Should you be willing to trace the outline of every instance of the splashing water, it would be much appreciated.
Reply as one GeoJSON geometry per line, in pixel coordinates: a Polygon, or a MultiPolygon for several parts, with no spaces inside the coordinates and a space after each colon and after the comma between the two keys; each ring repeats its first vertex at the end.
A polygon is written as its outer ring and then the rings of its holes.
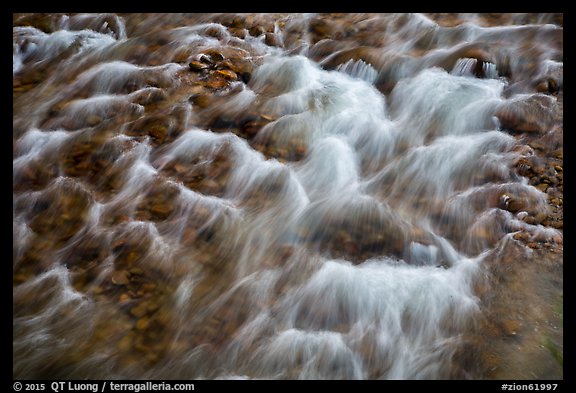
{"type": "MultiPolygon", "coordinates": [[[[551,24],[483,26],[481,16],[459,16],[465,23],[447,27],[424,15],[228,15],[143,15],[83,14],[46,16],[40,30],[26,14],[13,30],[14,124],[13,140],[14,378],[401,379],[469,378],[477,376],[457,360],[482,306],[474,286],[486,258],[495,255],[504,237],[523,230],[548,243],[561,239],[561,232],[525,218],[547,215],[546,195],[511,170],[525,155],[513,134],[504,132],[509,113],[533,98],[532,79],[553,78],[561,86],[562,48],[548,44],[562,35],[562,28],[551,24]],[[535,45],[532,69],[523,61],[526,42],[535,45]]],[[[542,111],[558,111],[553,100],[539,102],[542,111]]],[[[552,128],[542,121],[535,126],[552,128]]]]}

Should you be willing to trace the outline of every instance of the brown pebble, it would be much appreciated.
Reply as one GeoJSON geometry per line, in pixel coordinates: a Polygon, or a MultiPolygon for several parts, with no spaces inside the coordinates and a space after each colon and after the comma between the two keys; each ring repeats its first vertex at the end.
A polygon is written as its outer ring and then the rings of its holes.
{"type": "Polygon", "coordinates": [[[149,327],[150,323],[150,319],[146,317],[139,319],[136,323],[136,329],[141,330],[145,330],[149,327]]]}
{"type": "Polygon", "coordinates": [[[142,269],[137,267],[136,267],[129,269],[130,274],[135,275],[142,275],[144,273],[142,269]]]}
{"type": "Polygon", "coordinates": [[[126,351],[132,348],[133,340],[131,335],[125,335],[118,343],[118,348],[122,351],[126,351]]]}
{"type": "Polygon", "coordinates": [[[143,317],[147,312],[148,311],[145,303],[140,303],[140,304],[134,307],[130,310],[130,312],[134,317],[139,318],[143,317]]]}
{"type": "Polygon", "coordinates": [[[130,281],[128,277],[128,275],[126,271],[115,271],[112,275],[112,282],[117,285],[127,285],[130,281]]]}
{"type": "Polygon", "coordinates": [[[149,312],[153,312],[159,309],[160,307],[160,305],[155,301],[149,301],[147,302],[146,303],[146,308],[149,312]]]}
{"type": "Polygon", "coordinates": [[[119,297],[119,302],[126,302],[131,300],[131,297],[126,293],[122,293],[119,297]]]}
{"type": "Polygon", "coordinates": [[[157,284],[153,282],[149,282],[142,284],[141,289],[142,291],[147,292],[151,292],[155,290],[157,286],[157,284]]]}

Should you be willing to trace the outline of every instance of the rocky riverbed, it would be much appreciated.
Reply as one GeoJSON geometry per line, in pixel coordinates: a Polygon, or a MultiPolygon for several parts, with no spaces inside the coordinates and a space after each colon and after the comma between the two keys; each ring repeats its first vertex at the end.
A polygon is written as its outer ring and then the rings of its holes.
{"type": "Polygon", "coordinates": [[[206,378],[435,379],[563,379],[563,15],[556,14],[13,14],[13,378],[206,378]]]}

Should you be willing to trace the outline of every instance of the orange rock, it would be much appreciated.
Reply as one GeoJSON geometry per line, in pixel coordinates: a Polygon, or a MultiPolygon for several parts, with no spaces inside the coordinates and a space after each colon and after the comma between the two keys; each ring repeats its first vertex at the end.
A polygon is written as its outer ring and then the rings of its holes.
{"type": "Polygon", "coordinates": [[[135,326],[137,330],[146,330],[150,325],[150,319],[146,317],[145,317],[143,318],[142,318],[137,321],[135,326]]]}
{"type": "Polygon", "coordinates": [[[198,61],[193,61],[189,63],[189,67],[192,72],[201,72],[205,70],[207,70],[211,67],[209,65],[198,61]]]}
{"type": "Polygon", "coordinates": [[[233,71],[229,70],[218,70],[214,72],[216,75],[223,76],[225,79],[230,80],[234,80],[238,79],[238,78],[237,74],[233,71]]]}
{"type": "Polygon", "coordinates": [[[214,78],[205,83],[205,86],[212,89],[220,89],[225,87],[229,85],[229,81],[227,79],[219,78],[214,78]]]}

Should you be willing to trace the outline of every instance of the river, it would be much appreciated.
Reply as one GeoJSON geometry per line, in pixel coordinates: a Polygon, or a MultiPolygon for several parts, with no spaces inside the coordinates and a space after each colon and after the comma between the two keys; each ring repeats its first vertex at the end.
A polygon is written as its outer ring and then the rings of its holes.
{"type": "Polygon", "coordinates": [[[563,14],[13,14],[13,378],[118,379],[421,379],[562,378],[563,14]]]}

